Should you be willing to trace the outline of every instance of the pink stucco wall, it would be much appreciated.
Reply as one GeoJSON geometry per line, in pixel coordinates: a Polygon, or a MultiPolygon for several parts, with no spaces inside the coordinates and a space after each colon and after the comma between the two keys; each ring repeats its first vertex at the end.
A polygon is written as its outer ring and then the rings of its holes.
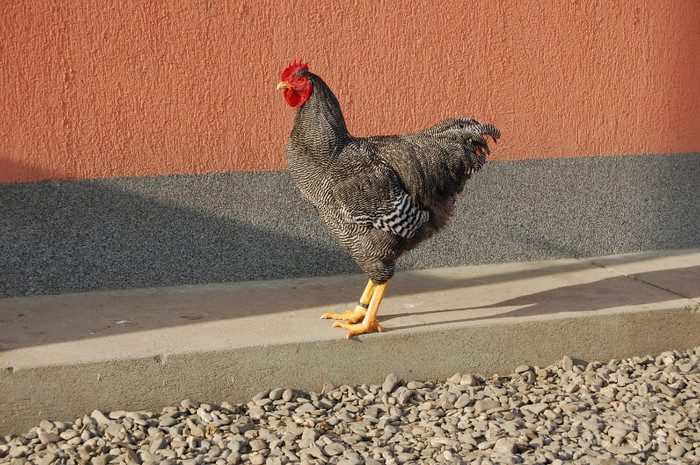
{"type": "Polygon", "coordinates": [[[700,2],[693,0],[667,2],[541,1],[333,1],[194,1],[147,2],[84,0],[0,1],[0,182],[246,170],[285,169],[284,145],[294,114],[275,89],[281,71],[293,58],[303,58],[336,91],[353,134],[391,133],[419,129],[447,116],[470,116],[496,124],[504,134],[494,158],[502,159],[700,151],[700,2]]]}

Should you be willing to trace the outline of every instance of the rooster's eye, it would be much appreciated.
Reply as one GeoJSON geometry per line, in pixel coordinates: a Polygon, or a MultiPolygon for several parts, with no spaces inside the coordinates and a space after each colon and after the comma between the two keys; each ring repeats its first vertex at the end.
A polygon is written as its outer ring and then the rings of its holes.
{"type": "Polygon", "coordinates": [[[302,82],[304,78],[302,76],[298,76],[297,79],[298,82],[302,82]]]}

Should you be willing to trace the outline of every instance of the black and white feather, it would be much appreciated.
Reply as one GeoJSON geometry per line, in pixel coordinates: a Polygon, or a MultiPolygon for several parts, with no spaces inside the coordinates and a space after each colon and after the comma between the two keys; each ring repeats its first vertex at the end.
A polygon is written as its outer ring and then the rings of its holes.
{"type": "Polygon", "coordinates": [[[411,239],[416,233],[422,225],[428,222],[430,215],[428,211],[420,208],[413,200],[407,192],[401,190],[397,195],[388,201],[386,205],[377,209],[374,215],[364,215],[352,216],[353,220],[360,224],[373,227],[391,233],[395,234],[406,239],[411,239]]]}
{"type": "Polygon", "coordinates": [[[304,197],[311,202],[330,231],[348,250],[361,268],[378,285],[394,276],[394,263],[399,256],[442,229],[451,217],[456,197],[462,190],[467,179],[484,166],[489,151],[486,135],[497,141],[500,132],[492,125],[465,118],[448,119],[424,130],[398,135],[355,138],[348,133],[337,99],[320,77],[304,69],[297,71],[313,81],[311,97],[298,110],[287,146],[287,158],[290,170],[304,197]]]}

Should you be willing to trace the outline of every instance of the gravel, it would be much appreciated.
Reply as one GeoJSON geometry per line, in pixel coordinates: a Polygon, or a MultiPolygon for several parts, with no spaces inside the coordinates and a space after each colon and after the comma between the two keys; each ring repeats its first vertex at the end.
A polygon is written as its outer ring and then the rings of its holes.
{"type": "Polygon", "coordinates": [[[186,398],[179,406],[166,407],[160,412],[95,411],[72,422],[43,421],[24,435],[0,437],[0,462],[15,464],[50,464],[165,463],[195,465],[203,463],[277,465],[291,463],[314,464],[514,464],[700,464],[700,347],[686,352],[672,351],[655,356],[582,364],[567,356],[550,367],[519,366],[512,375],[481,376],[456,374],[444,382],[403,381],[390,373],[381,385],[325,386],[321,393],[307,393],[281,387],[260,393],[244,405],[213,405],[186,398]]]}

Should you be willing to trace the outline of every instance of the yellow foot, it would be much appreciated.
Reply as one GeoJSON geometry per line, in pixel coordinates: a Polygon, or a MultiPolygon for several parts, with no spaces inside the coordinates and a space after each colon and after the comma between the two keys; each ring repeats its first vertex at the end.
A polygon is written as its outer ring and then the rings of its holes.
{"type": "Polygon", "coordinates": [[[354,324],[346,323],[339,321],[334,322],[333,327],[340,327],[349,331],[346,337],[349,339],[354,336],[358,335],[377,331],[382,333],[383,329],[379,323],[375,320],[369,321],[364,321],[361,323],[354,324]]]}
{"type": "Polygon", "coordinates": [[[321,317],[321,319],[325,319],[344,320],[348,323],[357,323],[362,321],[368,309],[358,305],[354,310],[343,313],[324,313],[321,317]]]}

